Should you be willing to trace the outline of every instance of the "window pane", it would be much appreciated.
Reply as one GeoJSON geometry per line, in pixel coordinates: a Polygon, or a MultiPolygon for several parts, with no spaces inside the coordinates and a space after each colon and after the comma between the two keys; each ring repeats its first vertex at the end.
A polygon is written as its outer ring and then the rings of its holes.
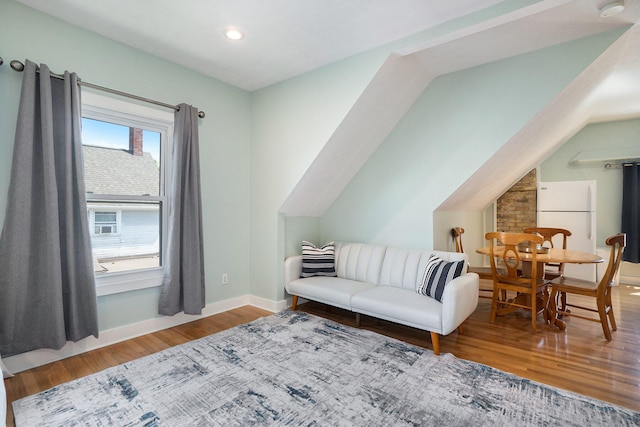
{"type": "Polygon", "coordinates": [[[161,202],[149,203],[143,200],[148,196],[160,197],[161,133],[83,117],[82,122],[82,135],[86,193],[93,196],[88,198],[89,217],[93,232],[91,236],[95,271],[98,274],[135,270],[160,266],[161,214],[161,202]],[[127,196],[126,200],[118,200],[118,196],[127,196]],[[99,196],[110,196],[101,201],[99,196]],[[141,201],[131,200],[133,196],[141,201]]]}
{"type": "Polygon", "coordinates": [[[160,266],[160,224],[161,218],[160,211],[161,203],[151,203],[121,202],[115,203],[109,202],[109,208],[118,210],[116,211],[105,212],[105,202],[87,202],[90,215],[95,223],[95,233],[92,237],[92,248],[95,273],[100,274],[156,267],[160,266]],[[114,220],[108,225],[104,222],[97,221],[101,218],[105,218],[103,214],[114,220]]]}
{"type": "Polygon", "coordinates": [[[160,187],[160,133],[86,118],[82,118],[82,135],[85,178],[86,193],[137,196],[158,196],[160,187]]]}
{"type": "Polygon", "coordinates": [[[95,222],[98,223],[116,223],[117,213],[115,212],[96,212],[95,215],[95,222]]]}

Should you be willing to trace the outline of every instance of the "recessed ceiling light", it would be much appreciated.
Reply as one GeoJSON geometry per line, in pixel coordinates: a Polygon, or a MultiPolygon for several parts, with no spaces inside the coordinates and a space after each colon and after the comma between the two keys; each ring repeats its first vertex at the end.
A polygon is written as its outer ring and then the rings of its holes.
{"type": "Polygon", "coordinates": [[[236,28],[230,27],[225,29],[224,34],[228,39],[235,40],[239,40],[243,38],[244,36],[243,32],[236,28]]]}
{"type": "Polygon", "coordinates": [[[610,17],[618,14],[623,11],[625,7],[623,2],[625,1],[622,0],[610,2],[604,5],[600,9],[600,17],[610,17]]]}

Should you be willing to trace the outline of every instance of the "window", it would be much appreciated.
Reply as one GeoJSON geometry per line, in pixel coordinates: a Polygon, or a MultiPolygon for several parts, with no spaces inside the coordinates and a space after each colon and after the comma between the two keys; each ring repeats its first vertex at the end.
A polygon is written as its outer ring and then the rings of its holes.
{"type": "Polygon", "coordinates": [[[83,93],[82,126],[83,155],[88,217],[91,234],[92,252],[98,295],[102,295],[160,285],[163,274],[163,253],[165,246],[167,208],[166,203],[168,168],[170,164],[168,157],[173,124],[173,114],[168,112],[91,94],[83,93]]]}
{"type": "Polygon", "coordinates": [[[105,235],[117,234],[118,226],[118,212],[102,212],[97,212],[92,212],[94,227],[94,235],[105,235]]]}

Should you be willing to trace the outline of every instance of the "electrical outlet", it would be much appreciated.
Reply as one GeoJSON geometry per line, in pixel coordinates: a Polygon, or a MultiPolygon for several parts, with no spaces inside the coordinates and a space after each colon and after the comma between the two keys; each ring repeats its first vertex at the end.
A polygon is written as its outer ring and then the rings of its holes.
{"type": "Polygon", "coordinates": [[[227,285],[229,283],[228,279],[228,275],[229,274],[225,273],[223,275],[222,273],[221,281],[223,285],[227,285]]]}

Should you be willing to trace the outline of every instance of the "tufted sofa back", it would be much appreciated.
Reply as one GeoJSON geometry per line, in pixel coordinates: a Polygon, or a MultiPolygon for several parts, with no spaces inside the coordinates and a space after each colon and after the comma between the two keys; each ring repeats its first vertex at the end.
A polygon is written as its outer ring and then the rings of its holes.
{"type": "Polygon", "coordinates": [[[338,277],[385,286],[391,286],[415,290],[418,283],[422,280],[427,262],[431,254],[435,254],[445,261],[451,261],[468,260],[467,255],[463,253],[445,252],[415,249],[403,249],[371,244],[336,242],[335,257],[335,263],[336,273],[338,277]]]}
{"type": "Polygon", "coordinates": [[[384,259],[382,267],[380,281],[376,284],[384,286],[391,286],[408,289],[415,290],[418,283],[422,281],[428,260],[433,253],[445,261],[452,261],[467,260],[466,254],[428,250],[412,249],[404,249],[388,247],[384,259]]]}
{"type": "Polygon", "coordinates": [[[356,243],[346,243],[336,242],[335,263],[336,273],[338,277],[374,284],[379,284],[380,273],[387,246],[379,245],[356,243]]]}

